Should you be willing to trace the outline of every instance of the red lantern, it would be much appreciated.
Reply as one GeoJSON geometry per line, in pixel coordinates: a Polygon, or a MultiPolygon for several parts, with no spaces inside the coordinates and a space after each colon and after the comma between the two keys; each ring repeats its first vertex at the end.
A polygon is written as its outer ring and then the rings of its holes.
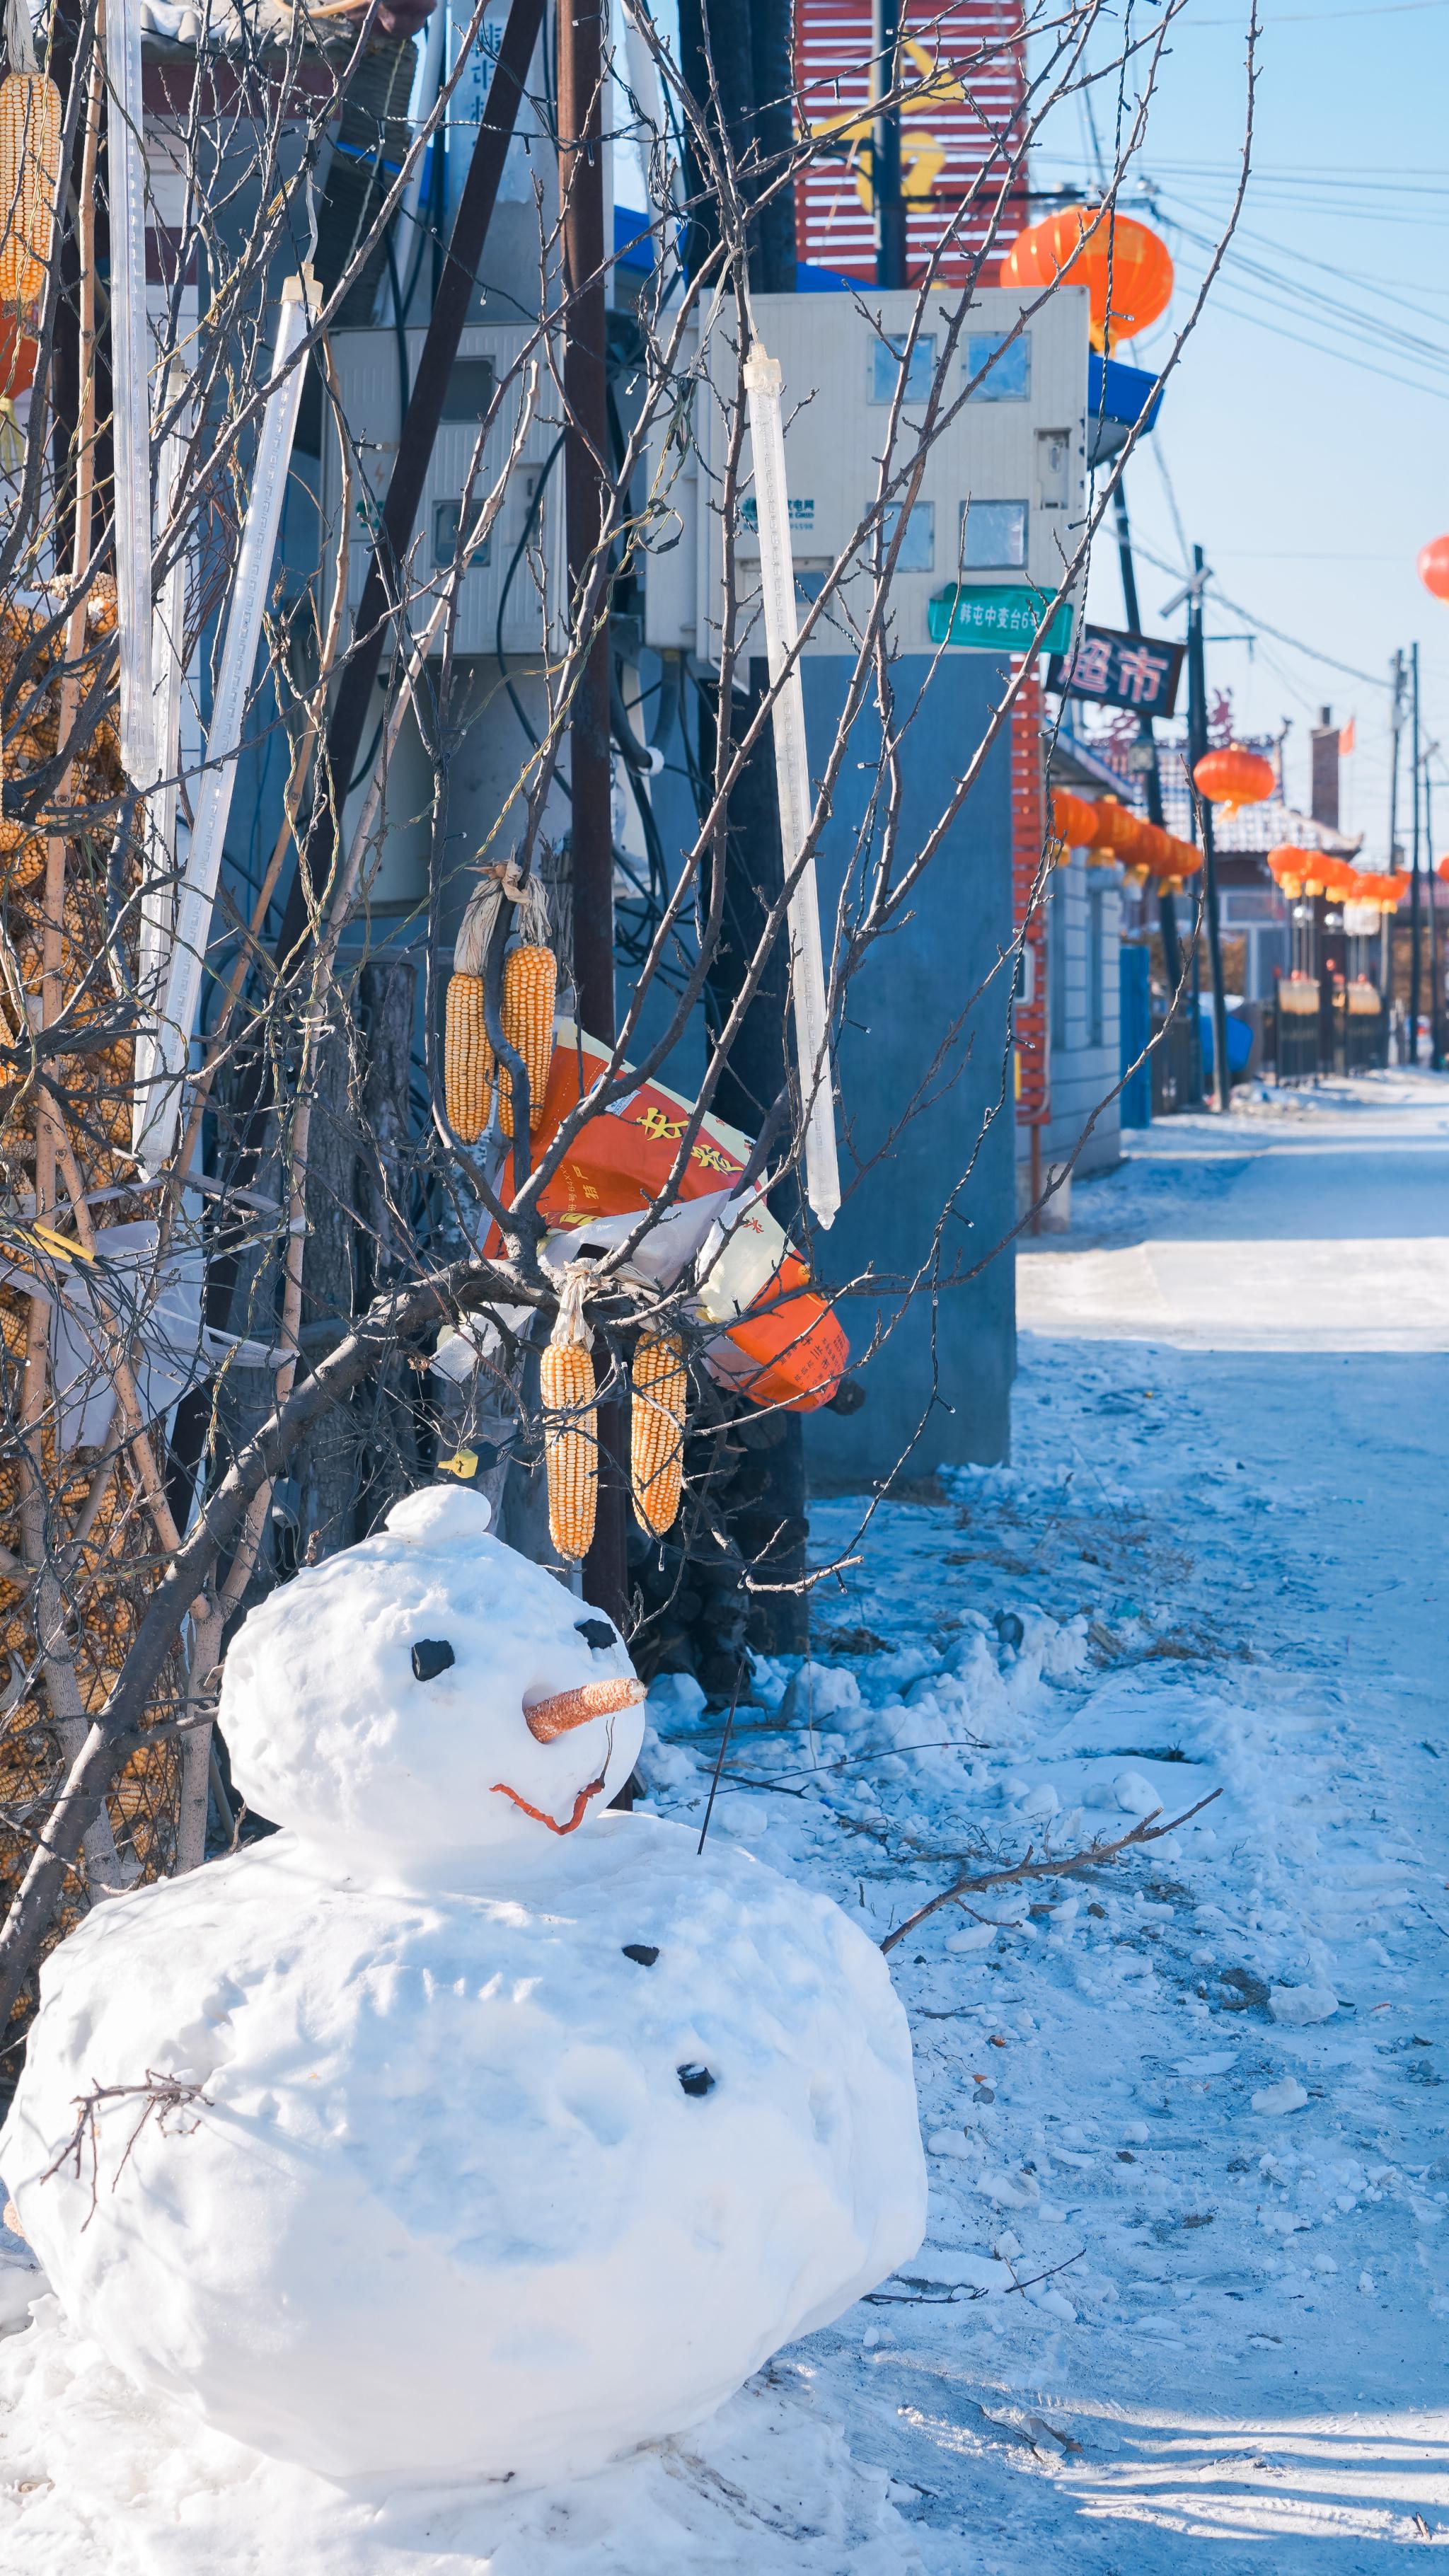
{"type": "Polygon", "coordinates": [[[1130,854],[1140,829],[1139,819],[1115,797],[1103,796],[1091,809],[1092,826],[1088,846],[1093,856],[1105,864],[1116,858],[1126,859],[1130,854]]]}
{"type": "Polygon", "coordinates": [[[1007,286],[1030,289],[1063,282],[1088,287],[1091,342],[1100,352],[1147,329],[1168,309],[1173,285],[1173,264],[1165,243],[1145,225],[1111,210],[1074,205],[1059,210],[1019,233],[1003,263],[1000,280],[1007,286]]]}
{"type": "Polygon", "coordinates": [[[1052,815],[1054,832],[1067,849],[1087,846],[1091,843],[1095,812],[1089,802],[1068,791],[1054,790],[1052,796],[1052,815]]]}
{"type": "Polygon", "coordinates": [[[1439,537],[1424,546],[1417,557],[1417,568],[1419,577],[1424,586],[1438,599],[1449,601],[1449,533],[1439,537]]]}
{"type": "Polygon", "coordinates": [[[1313,854],[1295,845],[1281,845],[1268,853],[1267,865],[1284,896],[1292,901],[1302,893],[1306,868],[1313,854]]]}
{"type": "Polygon", "coordinates": [[[1277,780],[1272,764],[1265,758],[1236,744],[1206,754],[1194,765],[1193,781],[1201,795],[1214,805],[1221,804],[1225,818],[1245,806],[1264,801],[1276,791],[1277,780]]]}

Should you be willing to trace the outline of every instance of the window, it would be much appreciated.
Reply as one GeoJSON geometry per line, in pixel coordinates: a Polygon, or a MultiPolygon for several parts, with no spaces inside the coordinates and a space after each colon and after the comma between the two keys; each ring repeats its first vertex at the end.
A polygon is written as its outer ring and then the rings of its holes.
{"type": "MultiPolygon", "coordinates": [[[[875,404],[891,404],[896,398],[907,340],[906,335],[887,336],[875,342],[872,351],[871,401],[875,404]]],[[[928,399],[935,372],[936,358],[936,336],[928,333],[919,335],[912,347],[905,391],[906,402],[923,405],[928,399]]]]}
{"type": "MultiPolygon", "coordinates": [[[[934,562],[934,505],[928,501],[913,505],[897,559],[897,569],[903,572],[931,572],[934,562]]],[[[900,515],[901,504],[888,504],[883,513],[882,547],[888,547],[894,536],[900,515]]]]}
{"type": "MultiPolygon", "coordinates": [[[[433,518],[433,557],[435,569],[442,570],[451,566],[457,553],[461,501],[435,503],[433,518]]],[[[488,565],[491,559],[491,533],[474,549],[469,562],[470,569],[488,565]]],[[[476,502],[471,508],[476,512],[476,502]]]]}
{"type": "Polygon", "coordinates": [[[454,361],[444,395],[440,418],[447,421],[481,422],[492,400],[495,387],[495,367],[492,357],[472,358],[462,357],[454,361]]]}
{"type": "Polygon", "coordinates": [[[968,570],[1024,569],[1027,559],[1028,504],[1024,501],[977,501],[962,504],[962,566],[968,570]]]}
{"type": "Polygon", "coordinates": [[[1023,332],[1009,340],[1002,334],[968,335],[965,377],[972,388],[969,399],[976,402],[1026,401],[1030,395],[1030,334],[1023,332]]]}
{"type": "Polygon", "coordinates": [[[1104,903],[1105,890],[1100,884],[1089,888],[1088,898],[1087,1021],[1087,1044],[1099,1048],[1104,1043],[1104,990],[1105,968],[1104,903]]]}

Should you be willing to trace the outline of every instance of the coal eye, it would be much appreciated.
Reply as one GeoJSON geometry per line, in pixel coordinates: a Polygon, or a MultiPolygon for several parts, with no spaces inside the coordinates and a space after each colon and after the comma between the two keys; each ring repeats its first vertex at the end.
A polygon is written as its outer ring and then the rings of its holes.
{"type": "Polygon", "coordinates": [[[419,1681],[430,1681],[455,1664],[456,1659],[454,1651],[449,1641],[438,1639],[423,1639],[414,1643],[411,1652],[412,1671],[419,1681]]]}
{"type": "Polygon", "coordinates": [[[593,1650],[605,1650],[617,1642],[616,1632],[610,1623],[602,1619],[588,1618],[575,1623],[576,1630],[593,1650]]]}

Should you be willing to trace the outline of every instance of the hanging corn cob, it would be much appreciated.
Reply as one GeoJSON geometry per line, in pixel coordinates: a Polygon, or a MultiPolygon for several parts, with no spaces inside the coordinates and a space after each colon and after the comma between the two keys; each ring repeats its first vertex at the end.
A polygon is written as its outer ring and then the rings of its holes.
{"type": "MultiPolygon", "coordinates": [[[[547,918],[540,889],[532,878],[526,893],[534,897],[543,922],[543,937],[524,937],[511,945],[505,958],[501,1014],[502,1029],[507,1042],[522,1058],[528,1075],[530,1128],[538,1127],[552,1054],[557,977],[556,961],[547,942],[547,918]]],[[[511,1137],[514,1131],[510,1073],[500,1066],[500,1121],[504,1134],[511,1137]]]]}
{"type": "Polygon", "coordinates": [[[640,1333],[632,1368],[631,1439],[631,1478],[634,1514],[642,1530],[661,1538],[677,1518],[682,1490],[682,1455],[687,1393],[687,1374],[681,1340],[675,1335],[640,1333]]]}
{"type": "Polygon", "coordinates": [[[26,0],[6,0],[6,51],[10,69],[0,88],[0,305],[19,311],[23,320],[33,324],[43,297],[50,261],[59,184],[62,110],[57,85],[39,69],[26,0]]]}
{"type": "Polygon", "coordinates": [[[486,1033],[483,977],[470,972],[456,971],[449,978],[446,995],[444,1049],[445,1096],[448,1119],[461,1142],[473,1145],[487,1126],[491,1102],[492,1053],[486,1033]]]}
{"type": "Polygon", "coordinates": [[[592,1543],[596,1519],[598,1472],[598,1431],[591,1335],[583,1316],[583,1292],[591,1273],[588,1263],[570,1263],[566,1269],[557,1317],[540,1365],[550,1534],[557,1553],[567,1562],[581,1562],[592,1543]]]}
{"type": "MultiPolygon", "coordinates": [[[[505,1041],[523,1058],[529,1082],[531,1128],[539,1124],[552,1053],[558,968],[550,945],[546,896],[536,876],[519,881],[511,864],[488,869],[468,902],[455,946],[455,970],[449,982],[445,1019],[445,1087],[449,1119],[464,1143],[476,1142],[488,1118],[496,1067],[485,1027],[483,997],[488,951],[500,904],[506,899],[517,906],[517,931],[505,954],[500,1020],[505,1041]]],[[[513,1136],[511,1075],[497,1067],[500,1127],[504,1136],[513,1136]]]]}

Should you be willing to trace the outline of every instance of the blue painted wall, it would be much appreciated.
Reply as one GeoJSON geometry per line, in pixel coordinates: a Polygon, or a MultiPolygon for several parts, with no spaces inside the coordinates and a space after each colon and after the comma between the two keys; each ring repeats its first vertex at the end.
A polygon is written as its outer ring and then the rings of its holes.
{"type": "MultiPolygon", "coordinates": [[[[971,996],[1011,941],[1010,755],[1004,728],[948,840],[922,880],[905,923],[876,944],[856,978],[840,1043],[844,1204],[833,1229],[814,1245],[818,1274],[834,1288],[854,1281],[840,1311],[856,1351],[880,1344],[863,1375],[868,1401],[854,1416],[819,1413],[807,1418],[807,1453],[816,1490],[882,1482],[909,1450],[905,1474],[922,1477],[940,1464],[1002,1460],[1009,1452],[1009,1394],[1015,1365],[1014,1252],[1009,1245],[975,1281],[963,1278],[1014,1224],[1014,1120],[1009,1081],[1002,1101],[1009,977],[1005,968],[974,1002],[971,996]],[[938,1282],[903,1304],[897,1284],[929,1264],[938,1282]],[[925,1104],[893,1135],[920,1092],[925,1104]]],[[[904,745],[903,859],[916,851],[943,809],[1006,684],[1006,665],[987,655],[950,653],[933,670],[927,656],[903,655],[893,666],[898,721],[920,700],[904,745]]],[[[843,885],[858,908],[862,829],[875,774],[879,730],[873,712],[859,720],[820,857],[825,936],[843,885]]],[[[803,666],[814,772],[842,719],[848,664],[814,657],[803,666]]]]}

